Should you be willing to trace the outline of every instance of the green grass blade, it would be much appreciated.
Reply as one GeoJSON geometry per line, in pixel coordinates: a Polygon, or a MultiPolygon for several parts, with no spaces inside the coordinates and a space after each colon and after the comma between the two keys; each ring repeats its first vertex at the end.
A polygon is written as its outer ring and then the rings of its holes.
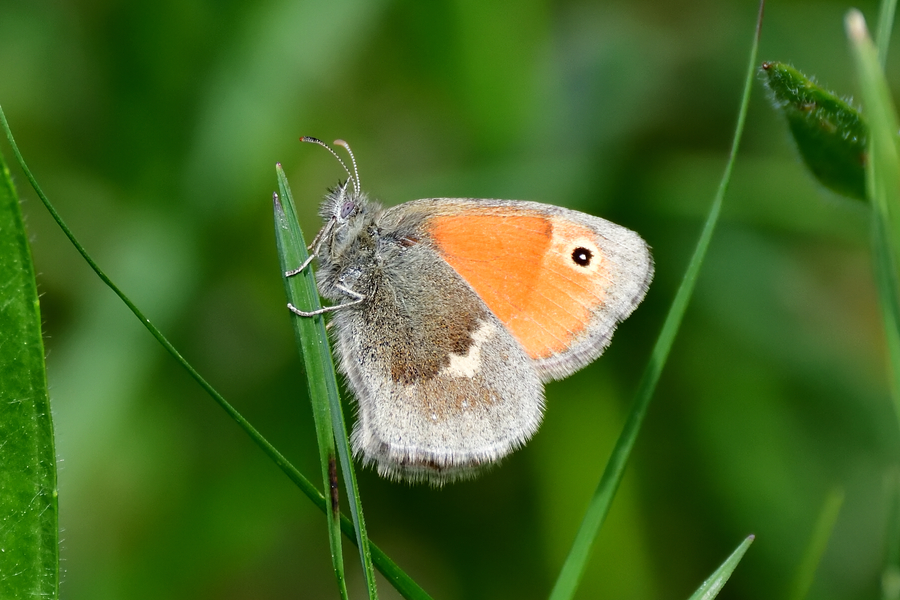
{"type": "Polygon", "coordinates": [[[883,70],[886,60],[895,13],[897,0],[883,0],[880,7],[878,26],[876,37],[876,42],[879,60],[883,70]]]}
{"type": "Polygon", "coordinates": [[[884,567],[881,578],[882,600],[900,600],[900,471],[893,469],[889,476],[887,490],[890,509],[887,529],[886,552],[884,567]]]}
{"type": "MultiPolygon", "coordinates": [[[[891,213],[900,213],[900,183],[896,180],[899,171],[896,131],[897,121],[883,73],[897,0],[884,0],[881,5],[877,35],[877,51],[869,38],[862,15],[852,10],[844,21],[851,43],[862,90],[863,105],[868,111],[872,129],[869,145],[870,159],[867,165],[867,192],[872,203],[872,242],[876,281],[887,343],[892,397],[897,418],[900,423],[900,298],[898,298],[897,251],[900,240],[890,225],[891,213]]],[[[900,478],[895,474],[891,481],[891,511],[888,526],[887,552],[881,583],[883,600],[895,600],[900,597],[900,478]]]]}
{"type": "MultiPolygon", "coordinates": [[[[342,599],[348,599],[343,561],[339,519],[339,491],[332,419],[327,397],[337,395],[337,386],[328,346],[319,342],[325,335],[323,319],[292,319],[296,338],[306,369],[306,378],[309,389],[324,485],[329,491],[329,501],[325,505],[333,567],[342,599]],[[324,354],[330,360],[323,360],[324,354]]],[[[291,209],[289,217],[275,196],[275,223],[276,239],[282,274],[304,260],[305,243],[290,224],[295,216],[291,209]]],[[[313,279],[310,270],[291,278],[283,278],[287,296],[295,306],[317,306],[317,299],[309,294],[306,279],[313,279]]]]}
{"type": "Polygon", "coordinates": [[[746,538],[738,547],[722,564],[700,587],[688,600],[710,600],[716,597],[726,583],[751,544],[756,537],[752,535],[746,538]]]}
{"type": "Polygon", "coordinates": [[[896,416],[900,427],[900,307],[900,296],[898,298],[897,275],[890,242],[884,222],[873,214],[871,241],[879,306],[883,321],[888,353],[890,376],[890,388],[896,416]]]}
{"type": "Polygon", "coordinates": [[[0,154],[0,281],[2,285],[2,301],[0,305],[0,459],[0,598],[58,598],[59,587],[57,474],[53,427],[47,385],[39,305],[34,269],[18,198],[5,161],[0,154]]]}
{"type": "MultiPolygon", "coordinates": [[[[336,460],[335,435],[330,404],[340,404],[335,371],[332,360],[323,318],[292,318],[291,319],[299,349],[305,365],[307,382],[314,418],[324,481],[330,492],[330,501],[327,510],[333,564],[338,577],[342,595],[346,595],[337,518],[339,514],[339,491],[336,460]]],[[[281,199],[275,195],[275,228],[281,273],[294,269],[305,261],[308,255],[305,242],[298,224],[291,192],[281,167],[277,165],[276,170],[281,199]]],[[[287,297],[290,303],[305,310],[317,310],[320,306],[312,268],[290,278],[283,277],[287,297]]],[[[360,548],[366,547],[366,543],[360,540],[360,548]]],[[[291,314],[285,308],[286,316],[291,314]]]]}
{"type": "Polygon", "coordinates": [[[868,196],[872,206],[872,241],[879,298],[887,343],[892,397],[897,418],[900,423],[900,304],[898,300],[898,252],[900,248],[900,154],[897,147],[897,120],[875,47],[869,37],[863,16],[856,10],[848,12],[845,23],[853,54],[861,91],[861,97],[869,126],[869,159],[866,167],[868,196]]]}
{"type": "Polygon", "coordinates": [[[844,500],[844,493],[842,489],[836,487],[828,493],[819,514],[810,540],[791,587],[788,596],[788,600],[803,600],[807,595],[813,583],[815,575],[822,557],[826,549],[844,500]]]}
{"type": "Polygon", "coordinates": [[[853,53],[861,90],[861,98],[867,114],[870,130],[870,159],[868,163],[870,188],[869,193],[878,217],[885,225],[895,264],[898,256],[898,242],[900,238],[900,157],[897,146],[897,118],[875,47],[869,37],[864,18],[859,11],[853,10],[848,13],[845,22],[853,53]]]}
{"type": "Polygon", "coordinates": [[[745,79],[744,90],[729,159],[721,182],[689,265],[671,306],[638,388],[634,405],[598,484],[569,553],[550,595],[551,600],[564,600],[572,598],[584,572],[594,540],[607,515],[613,498],[621,481],[626,464],[634,445],[656,386],[693,291],[698,274],[717,223],[736,157],[743,129],[756,68],[757,54],[764,4],[761,1],[757,25],[751,48],[749,64],[745,79]]]}
{"type": "MultiPolygon", "coordinates": [[[[325,513],[327,503],[324,495],[247,421],[192,367],[165,337],[103,272],[66,225],[41,189],[27,165],[16,144],[3,111],[0,106],[0,123],[13,150],[19,165],[38,197],[69,240],[102,281],[119,297],[146,328],[204,390],[225,410],[260,448],[313,503],[317,507],[325,513]]],[[[381,550],[370,542],[370,549],[374,565],[407,600],[429,600],[430,596],[381,550]]],[[[354,544],[358,543],[354,524],[343,514],[340,518],[341,530],[354,544]]]]}

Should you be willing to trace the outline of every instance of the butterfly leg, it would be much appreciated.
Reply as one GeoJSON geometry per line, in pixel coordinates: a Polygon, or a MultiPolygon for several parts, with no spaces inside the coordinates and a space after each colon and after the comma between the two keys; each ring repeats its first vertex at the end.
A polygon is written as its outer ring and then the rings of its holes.
{"type": "Polygon", "coordinates": [[[317,253],[313,252],[307,258],[297,269],[287,271],[284,273],[285,277],[290,277],[298,274],[305,270],[314,259],[317,253]]]}
{"type": "Polygon", "coordinates": [[[298,274],[305,270],[318,254],[324,241],[326,235],[330,233],[334,226],[334,218],[329,223],[322,227],[317,234],[310,245],[306,248],[312,252],[303,263],[296,269],[285,272],[285,277],[290,277],[298,274]]]}
{"type": "Polygon", "coordinates": [[[336,285],[337,289],[354,299],[353,300],[342,304],[328,306],[312,311],[303,311],[295,307],[290,303],[286,304],[290,311],[299,316],[304,317],[312,317],[339,310],[362,303],[366,298],[365,296],[341,285],[336,285]]]}

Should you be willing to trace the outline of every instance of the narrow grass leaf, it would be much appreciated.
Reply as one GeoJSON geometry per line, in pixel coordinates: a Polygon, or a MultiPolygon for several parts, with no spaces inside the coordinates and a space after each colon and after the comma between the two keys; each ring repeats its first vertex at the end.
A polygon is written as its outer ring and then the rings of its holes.
{"type": "Polygon", "coordinates": [[[788,595],[788,600],[803,600],[807,595],[813,583],[816,572],[826,549],[844,500],[844,491],[840,488],[835,488],[829,492],[821,508],[808,545],[796,574],[788,595]]]}
{"type": "MultiPolygon", "coordinates": [[[[896,119],[887,92],[879,87],[886,87],[883,76],[872,68],[872,51],[862,16],[857,13],[849,13],[845,21],[864,92],[863,103],[867,107],[874,102],[873,110],[879,113],[873,120],[873,128],[877,121],[879,142],[872,141],[873,155],[867,167],[867,186],[873,206],[872,229],[872,242],[876,281],[887,342],[895,414],[900,422],[900,302],[898,298],[898,285],[895,248],[899,240],[891,237],[885,214],[900,196],[896,188],[898,183],[885,180],[885,170],[889,178],[896,168],[897,140],[895,136],[896,119]],[[891,148],[884,138],[893,138],[893,166],[891,148]]],[[[881,579],[882,600],[900,600],[900,475],[895,471],[890,479],[890,512],[887,533],[887,548],[885,564],[881,579]]],[[[877,35],[877,57],[880,69],[884,70],[897,0],[882,0],[877,35]]],[[[899,209],[895,203],[892,210],[899,209]]]]}
{"type": "MultiPolygon", "coordinates": [[[[323,317],[313,318],[292,317],[292,321],[307,371],[307,377],[326,478],[330,486],[334,515],[338,515],[338,484],[335,460],[335,443],[340,459],[342,472],[355,528],[362,567],[364,571],[370,598],[378,597],[371,555],[345,422],[339,396],[335,371],[323,317]]],[[[307,259],[308,253],[297,218],[293,199],[287,179],[280,165],[276,165],[276,172],[281,199],[276,198],[276,233],[282,272],[294,270],[307,259]]],[[[290,303],[304,310],[313,311],[321,308],[311,265],[301,273],[285,279],[285,287],[290,303]]]]}
{"type": "MultiPolygon", "coordinates": [[[[70,230],[40,187],[18,148],[3,111],[0,106],[0,123],[20,167],[37,195],[54,220],[75,248],[101,280],[115,293],[163,347],[207,393],[247,434],[290,480],[324,513],[328,504],[323,494],[273,446],[191,366],[167,339],[123,292],[105,274],[70,230]]],[[[407,600],[430,600],[430,596],[381,550],[370,542],[370,549],[374,565],[407,600]]],[[[344,534],[357,545],[358,539],[353,522],[341,514],[340,527],[344,534]]]]}
{"type": "Polygon", "coordinates": [[[898,121],[874,44],[869,37],[864,18],[858,10],[851,10],[845,19],[845,23],[853,54],[860,85],[862,102],[865,108],[870,128],[870,159],[867,165],[869,172],[870,196],[879,218],[884,222],[896,264],[898,242],[900,238],[900,157],[897,146],[898,121]]]}
{"type": "Polygon", "coordinates": [[[633,406],[584,516],[578,532],[550,596],[551,600],[564,600],[572,598],[583,575],[595,538],[607,515],[613,498],[621,481],[627,461],[633,448],[661,373],[685,312],[721,211],[723,201],[730,179],[744,125],[756,68],[757,52],[762,21],[764,2],[760,2],[758,19],[750,53],[749,65],[745,77],[744,90],[729,158],[721,181],[696,247],[641,379],[633,406]]]}
{"type": "Polygon", "coordinates": [[[706,579],[698,589],[688,600],[711,600],[717,596],[726,583],[751,544],[756,537],[750,534],[737,548],[707,580],[706,579]]]}
{"type": "MultiPolygon", "coordinates": [[[[333,567],[342,599],[348,598],[343,561],[339,519],[339,490],[332,418],[328,397],[337,395],[337,385],[322,317],[310,319],[292,318],[295,335],[306,370],[306,377],[313,413],[323,481],[329,497],[326,506],[326,514],[333,567]]],[[[307,258],[306,246],[298,226],[293,225],[296,220],[289,192],[282,182],[283,175],[279,165],[277,170],[281,196],[287,200],[283,203],[275,196],[275,225],[276,241],[282,274],[297,267],[307,258]]],[[[294,305],[311,311],[320,307],[311,270],[307,270],[291,278],[282,277],[288,299],[294,305]]],[[[286,315],[292,314],[285,309],[286,315]]]]}
{"type": "Polygon", "coordinates": [[[892,397],[897,418],[900,423],[900,303],[898,299],[898,279],[897,268],[900,249],[900,156],[897,145],[897,119],[874,44],[869,37],[864,18],[859,11],[853,10],[846,15],[845,25],[850,42],[861,90],[861,96],[869,127],[868,160],[866,167],[868,197],[872,205],[872,241],[876,281],[887,343],[892,397]]]}
{"type": "Polygon", "coordinates": [[[0,154],[0,283],[3,292],[0,307],[0,462],[0,598],[57,598],[59,590],[57,473],[53,426],[47,386],[39,305],[34,268],[18,197],[4,159],[0,154]]]}
{"type": "Polygon", "coordinates": [[[887,538],[885,563],[881,578],[882,600],[900,600],[900,472],[895,468],[890,473],[888,480],[888,503],[890,507],[887,530],[887,538]]]}
{"type": "Polygon", "coordinates": [[[837,193],[860,200],[866,200],[865,170],[866,156],[866,124],[859,112],[847,102],[831,92],[819,86],[795,68],[779,62],[766,62],[761,66],[765,82],[777,110],[785,117],[797,148],[804,162],[819,182],[837,193]]]}
{"type": "Polygon", "coordinates": [[[883,70],[885,66],[893,23],[896,9],[897,0],[882,0],[880,7],[878,29],[876,35],[876,42],[879,60],[883,70]]]}
{"type": "Polygon", "coordinates": [[[888,351],[890,388],[896,418],[900,427],[900,307],[897,285],[897,275],[888,233],[882,220],[873,215],[871,227],[871,242],[879,307],[882,317],[888,351]]]}

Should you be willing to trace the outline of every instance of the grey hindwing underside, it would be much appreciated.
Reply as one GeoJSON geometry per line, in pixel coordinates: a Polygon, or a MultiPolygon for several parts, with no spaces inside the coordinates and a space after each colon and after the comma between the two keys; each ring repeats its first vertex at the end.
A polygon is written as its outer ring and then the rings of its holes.
{"type": "Polygon", "coordinates": [[[539,427],[543,409],[543,384],[524,350],[469,286],[427,243],[416,243],[359,277],[357,289],[367,296],[365,303],[335,313],[340,364],[357,398],[359,414],[352,436],[353,451],[367,463],[376,463],[379,473],[392,478],[429,481],[438,484],[473,475],[481,466],[501,458],[527,441],[539,427]]]}

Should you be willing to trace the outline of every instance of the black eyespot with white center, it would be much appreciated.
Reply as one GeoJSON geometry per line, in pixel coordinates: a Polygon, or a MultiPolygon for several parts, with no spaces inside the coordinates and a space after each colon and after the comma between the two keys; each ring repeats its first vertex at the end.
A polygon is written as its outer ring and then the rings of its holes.
{"type": "Polygon", "coordinates": [[[572,251],[572,260],[578,265],[582,267],[587,267],[590,265],[593,258],[593,254],[591,250],[583,247],[578,247],[572,251]]]}

